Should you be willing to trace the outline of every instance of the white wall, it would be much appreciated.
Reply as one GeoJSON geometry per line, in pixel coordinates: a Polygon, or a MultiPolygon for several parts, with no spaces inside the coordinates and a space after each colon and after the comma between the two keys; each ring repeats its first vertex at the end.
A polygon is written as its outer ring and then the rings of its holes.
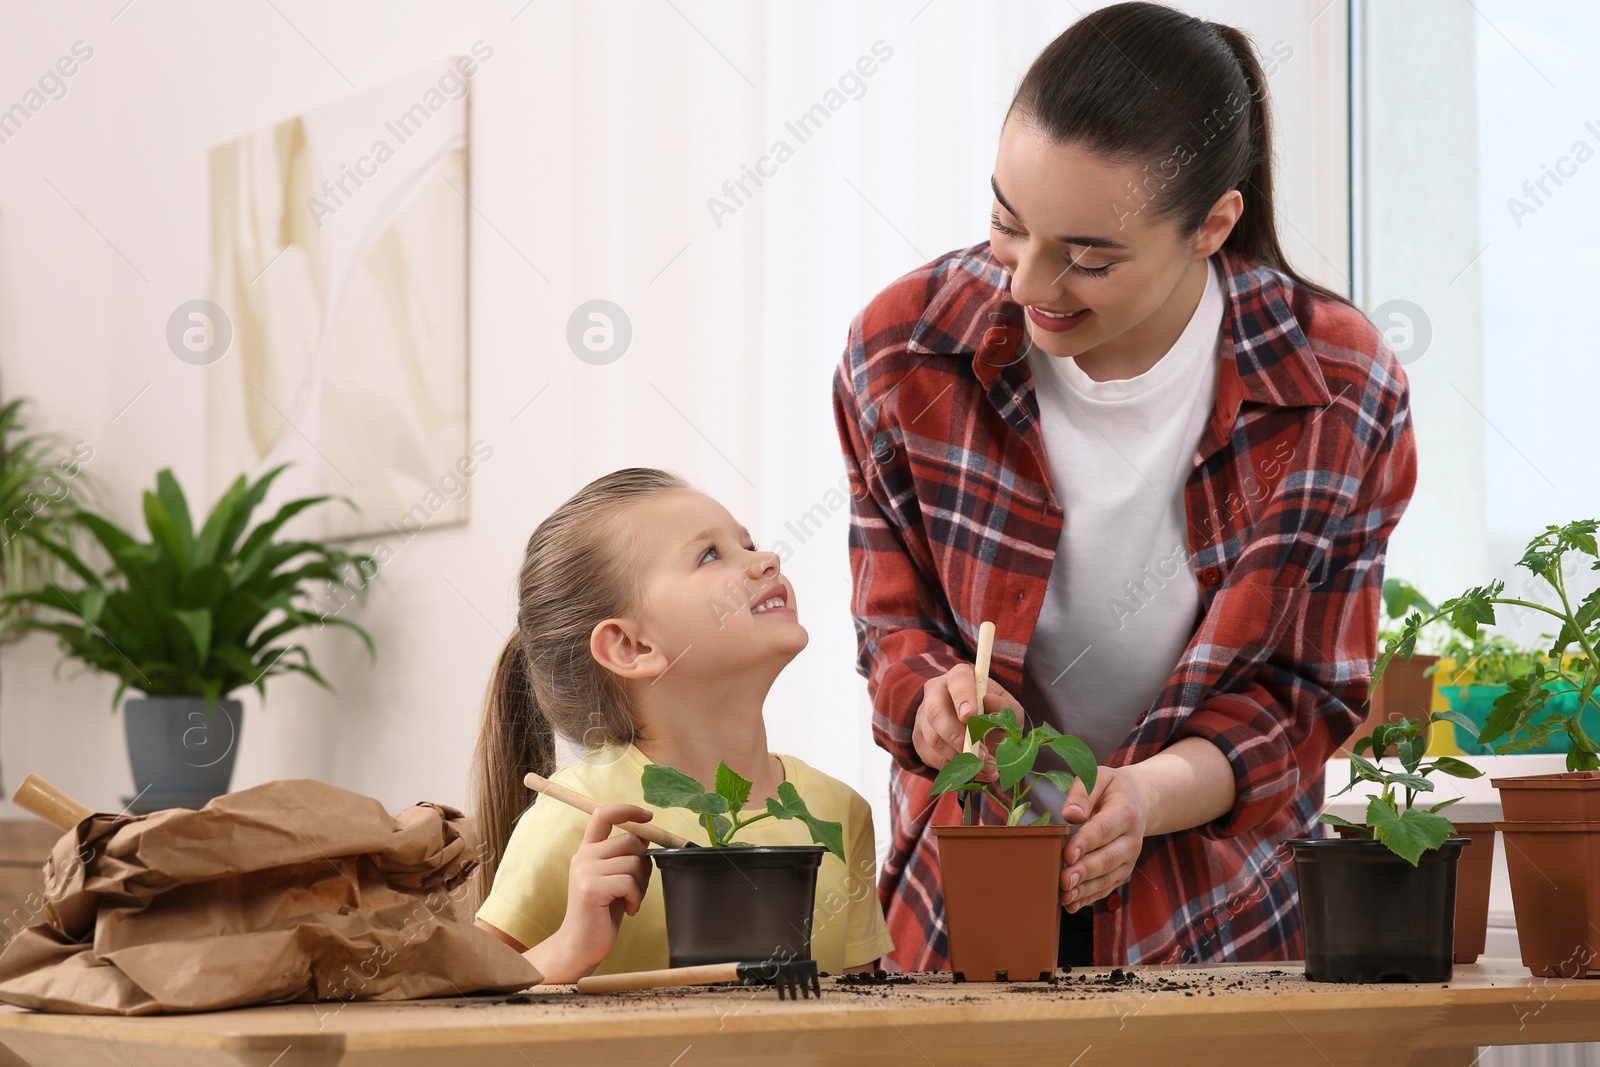
{"type": "MultiPolygon", "coordinates": [[[[802,545],[784,526],[827,500],[842,473],[827,391],[852,316],[886,282],[931,257],[986,237],[987,179],[1002,112],[1030,59],[1077,15],[1074,3],[761,5],[728,3],[308,3],[111,3],[13,7],[0,46],[0,107],[81,38],[95,54],[0,152],[0,373],[5,394],[35,397],[40,423],[88,440],[114,512],[132,522],[140,490],[167,464],[194,493],[203,483],[203,370],[177,361],[163,344],[165,318],[178,303],[205,294],[205,152],[210,145],[485,42],[493,47],[472,92],[470,437],[491,443],[495,455],[473,480],[470,524],[425,531],[386,568],[361,619],[379,642],[375,667],[347,635],[319,635],[312,650],[339,692],[330,696],[297,678],[278,679],[263,710],[249,694],[237,786],[292,775],[322,777],[398,806],[423,798],[461,804],[485,677],[508,631],[521,548],[537,520],[588,479],[626,464],[671,466],[728,504],[766,545],[786,538],[810,646],[780,680],[767,710],[773,744],[853,783],[883,811],[887,759],[871,745],[848,613],[847,514],[835,510],[802,545]],[[705,204],[880,39],[894,54],[747,204],[717,226],[705,204]],[[597,368],[573,358],[562,340],[569,311],[595,296],[617,301],[633,321],[634,345],[620,362],[597,368]]],[[[1273,76],[1285,225],[1292,256],[1305,271],[1341,288],[1349,271],[1344,204],[1344,3],[1237,1],[1189,7],[1252,30],[1264,52],[1282,40],[1294,53],[1273,76]]],[[[131,783],[107,679],[51,675],[55,648],[38,638],[1,651],[0,745],[8,784],[36,770],[97,808],[115,807],[131,783]]]]}

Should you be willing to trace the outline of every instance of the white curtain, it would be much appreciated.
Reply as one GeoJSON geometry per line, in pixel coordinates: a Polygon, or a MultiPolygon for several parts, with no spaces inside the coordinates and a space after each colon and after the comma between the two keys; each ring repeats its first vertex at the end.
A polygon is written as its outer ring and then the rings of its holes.
{"type": "MultiPolygon", "coordinates": [[[[638,351],[617,364],[592,402],[607,431],[582,464],[585,476],[637,461],[673,466],[729,506],[766,546],[785,549],[811,645],[780,677],[767,707],[771,743],[850,783],[873,801],[884,837],[888,758],[870,740],[864,680],[854,672],[855,638],[849,614],[848,509],[828,391],[853,315],[892,279],[946,252],[987,239],[991,167],[1005,108],[1033,56],[1091,5],[910,0],[904,3],[758,4],[673,0],[659,4],[580,6],[574,10],[573,172],[575,276],[630,310],[638,351]]],[[[1343,175],[1345,154],[1342,69],[1344,5],[1239,3],[1188,6],[1203,17],[1244,25],[1265,52],[1286,41],[1292,54],[1272,75],[1278,121],[1285,238],[1298,265],[1334,286],[1347,287],[1347,205],[1342,184],[1328,190],[1329,174],[1343,175]]]]}
{"type": "MultiPolygon", "coordinates": [[[[622,0],[216,4],[112,4],[32,9],[0,43],[5,69],[20,71],[17,94],[81,37],[95,56],[0,151],[0,357],[8,394],[35,398],[41,426],[89,439],[113,515],[137,527],[139,492],[171,465],[200,509],[206,450],[206,371],[174,359],[161,338],[174,307],[207,291],[207,159],[210,148],[458,54],[479,58],[469,101],[469,438],[493,451],[472,479],[466,525],[430,527],[387,565],[360,618],[378,643],[376,663],[345,633],[311,635],[312,658],[338,690],[331,695],[298,678],[275,679],[264,707],[249,690],[236,787],[281,777],[321,777],[399,807],[422,798],[461,803],[486,680],[512,624],[518,561],[533,526],[588,479],[629,464],[673,468],[721,500],[769,547],[783,541],[811,646],[782,674],[768,704],[771,743],[852,784],[873,802],[884,838],[887,760],[872,744],[848,607],[847,514],[828,390],[852,317],[886,284],[925,261],[987,238],[988,179],[1004,109],[1031,59],[1089,6],[1067,2],[622,0]],[[633,337],[624,356],[603,366],[577,358],[565,339],[574,309],[602,298],[627,314],[633,337]]],[[[1272,73],[1285,230],[1296,264],[1336,286],[1346,268],[1344,0],[1227,0],[1192,11],[1251,29],[1265,54],[1293,54],[1272,73]]],[[[56,679],[54,644],[38,638],[5,648],[5,764],[40,772],[96,808],[115,810],[131,791],[119,720],[106,715],[114,680],[67,671],[56,679]]]]}

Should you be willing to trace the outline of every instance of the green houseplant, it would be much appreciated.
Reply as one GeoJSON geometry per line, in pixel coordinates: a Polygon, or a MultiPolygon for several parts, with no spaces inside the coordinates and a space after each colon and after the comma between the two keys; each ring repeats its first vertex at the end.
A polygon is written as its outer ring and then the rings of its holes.
{"type": "MultiPolygon", "coordinates": [[[[1377,726],[1349,750],[1351,780],[1338,796],[1367,781],[1380,787],[1369,799],[1364,820],[1358,823],[1324,812],[1318,821],[1338,827],[1342,837],[1291,839],[1286,844],[1294,858],[1304,927],[1307,979],[1330,982],[1449,981],[1454,963],[1457,863],[1469,840],[1456,835],[1450,819],[1439,813],[1459,797],[1421,808],[1417,797],[1433,791],[1432,775],[1479,778],[1481,771],[1449,755],[1427,760],[1423,721],[1407,718],[1377,726]],[[1391,771],[1382,764],[1392,753],[1401,766],[1391,771]]],[[[1456,712],[1432,713],[1429,722],[1455,721],[1456,712]]]]}
{"type": "MultiPolygon", "coordinates": [[[[70,521],[84,495],[95,496],[95,485],[83,467],[93,456],[93,449],[85,442],[70,443],[62,435],[33,431],[28,424],[25,399],[17,397],[0,408],[0,594],[37,591],[60,579],[63,568],[57,559],[24,531],[31,528],[39,535],[71,543],[77,530],[70,521]]],[[[0,603],[0,625],[32,616],[35,607],[25,602],[0,603]]],[[[15,630],[0,640],[17,640],[23,633],[15,630]]]]}
{"type": "MultiPolygon", "coordinates": [[[[61,435],[31,431],[25,414],[26,400],[18,398],[0,407],[0,593],[18,593],[38,590],[61,576],[62,564],[33,537],[24,535],[28,529],[48,538],[70,541],[75,533],[71,520],[85,491],[93,491],[93,483],[82,466],[93,457],[93,449],[83,442],[70,445],[61,435]]],[[[32,614],[32,605],[21,603],[0,607],[0,623],[32,614]]]]}
{"type": "Polygon", "coordinates": [[[92,538],[109,562],[100,568],[90,564],[68,543],[30,526],[24,532],[66,568],[73,580],[31,591],[8,593],[2,600],[7,608],[29,604],[38,615],[9,621],[0,632],[41,631],[55,635],[65,656],[118,679],[113,709],[130,688],[145,695],[123,709],[140,810],[177,806],[197,807],[229,787],[241,708],[228,694],[248,684],[264,694],[268,677],[295,671],[330,689],[304,645],[287,640],[299,631],[333,624],[355,632],[373,654],[371,638],[359,624],[312,610],[309,590],[313,582],[353,583],[362,594],[375,567],[370,558],[314,541],[277,538],[293,517],[331,498],[318,496],[289,501],[270,518],[251,528],[250,518],[285,465],[279,465],[253,483],[241,475],[222,496],[197,532],[184,495],[170,469],[159,472],[155,490],[143,494],[143,512],[149,539],[144,541],[92,511],[77,511],[70,520],[92,538]]]}
{"type": "MultiPolygon", "coordinates": [[[[1412,718],[1423,722],[1425,738],[1433,701],[1434,684],[1433,673],[1438,655],[1419,653],[1413,659],[1395,668],[1383,681],[1370,689],[1367,700],[1368,714],[1366,722],[1358,729],[1351,742],[1370,735],[1374,727],[1381,723],[1397,721],[1402,718],[1412,718]]],[[[1382,606],[1385,623],[1377,633],[1380,644],[1399,637],[1400,624],[1415,607],[1431,613],[1433,605],[1412,585],[1402,578],[1385,578],[1382,589],[1382,606]]]]}
{"type": "Polygon", "coordinates": [[[1477,638],[1481,627],[1496,625],[1498,607],[1513,607],[1549,616],[1559,624],[1548,649],[1525,664],[1525,672],[1511,678],[1476,737],[1496,755],[1529,752],[1561,733],[1567,742],[1566,773],[1491,778],[1501,798],[1508,865],[1523,961],[1538,976],[1577,977],[1600,973],[1600,890],[1592,873],[1600,870],[1600,753],[1583,719],[1600,711],[1600,671],[1594,666],[1600,641],[1600,588],[1577,599],[1567,590],[1566,562],[1587,559],[1589,571],[1600,571],[1599,522],[1589,519],[1549,526],[1532,538],[1517,565],[1530,572],[1553,597],[1550,603],[1504,595],[1505,582],[1497,580],[1442,602],[1432,614],[1411,613],[1398,639],[1387,645],[1375,668],[1380,674],[1394,656],[1411,657],[1419,628],[1444,616],[1469,639],[1477,638]]]}
{"type": "Polygon", "coordinates": [[[993,751],[998,778],[995,793],[975,780],[985,763],[976,753],[960,753],[942,768],[930,788],[930,796],[975,791],[992,799],[1004,816],[1000,825],[933,826],[938,847],[949,956],[956,981],[1050,980],[1056,971],[1060,916],[1060,880],[1066,840],[1073,828],[1046,811],[1030,820],[1030,792],[1043,779],[1065,794],[1079,778],[1091,793],[1097,780],[1098,764],[1087,744],[1045,723],[1025,731],[1014,710],[1006,707],[998,715],[976,714],[967,719],[968,735],[977,742],[998,732],[1001,736],[993,751]],[[1048,752],[1059,758],[1065,767],[1035,769],[1039,757],[1048,752]],[[1007,885],[1007,907],[994,907],[994,886],[1007,885]]]}
{"type": "MultiPolygon", "coordinates": [[[[1477,740],[1494,714],[1497,702],[1532,671],[1536,664],[1549,664],[1549,657],[1539,649],[1523,647],[1505,635],[1480,631],[1474,638],[1455,633],[1440,652],[1437,663],[1428,671],[1437,673],[1437,687],[1451,710],[1460,712],[1467,721],[1455,724],[1455,739],[1463,754],[1490,755],[1492,747],[1477,740]]],[[[1550,716],[1573,711],[1577,705],[1577,690],[1555,676],[1542,684],[1548,695],[1543,712],[1534,713],[1527,724],[1538,736],[1527,736],[1515,751],[1538,753],[1567,753],[1571,748],[1569,737],[1563,729],[1542,729],[1550,716]]],[[[1418,655],[1411,660],[1391,663],[1387,677],[1397,670],[1409,667],[1422,658],[1418,655]]],[[[1570,668],[1578,658],[1568,653],[1563,664],[1570,668]]],[[[1553,640],[1553,635],[1541,634],[1543,641],[1553,640]]]]}
{"type": "Polygon", "coordinates": [[[1503,595],[1505,582],[1498,580],[1442,602],[1429,616],[1414,610],[1406,619],[1399,636],[1387,644],[1374,669],[1375,685],[1396,653],[1408,661],[1413,656],[1420,629],[1439,619],[1448,618],[1454,628],[1468,639],[1478,639],[1481,627],[1496,623],[1496,606],[1514,606],[1551,616],[1561,624],[1547,653],[1528,657],[1509,679],[1506,692],[1493,702],[1494,711],[1475,738],[1485,745],[1504,739],[1494,750],[1500,753],[1525,752],[1545,742],[1559,731],[1569,738],[1568,772],[1600,771],[1600,752],[1580,721],[1586,708],[1600,709],[1594,695],[1600,676],[1593,668],[1596,646],[1600,644],[1600,589],[1591,592],[1574,606],[1566,588],[1562,562],[1568,553],[1580,553],[1595,559],[1590,570],[1600,570],[1596,541],[1597,520],[1581,520],[1562,526],[1549,526],[1531,541],[1518,564],[1540,578],[1554,591],[1560,606],[1503,595]],[[1576,701],[1565,707],[1552,704],[1551,698],[1564,692],[1576,693],[1576,701]],[[1575,645],[1581,655],[1568,655],[1575,645]]]}
{"type": "Polygon", "coordinates": [[[645,801],[655,807],[687,809],[706,831],[710,848],[651,849],[650,855],[661,873],[670,965],[676,967],[715,963],[810,959],[817,879],[824,854],[831,853],[846,863],[842,824],[812,814],[792,782],[784,781],[762,808],[745,813],[753,784],[720,761],[711,791],[696,779],[674,768],[652,763],[646,766],[640,777],[645,801]],[[813,843],[807,845],[758,845],[732,840],[741,829],[768,819],[803,822],[813,843]]]}

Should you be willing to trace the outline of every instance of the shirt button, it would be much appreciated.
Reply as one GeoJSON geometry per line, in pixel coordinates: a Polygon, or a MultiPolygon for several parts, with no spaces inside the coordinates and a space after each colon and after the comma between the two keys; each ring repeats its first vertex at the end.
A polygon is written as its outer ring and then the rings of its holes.
{"type": "Polygon", "coordinates": [[[1017,606],[1020,607],[1024,604],[1025,598],[1025,594],[1019,593],[1017,597],[1017,606]]]}
{"type": "Polygon", "coordinates": [[[1205,567],[1200,574],[1200,579],[1203,584],[1209,586],[1215,586],[1221,581],[1221,571],[1215,567],[1205,567]]]}
{"type": "Polygon", "coordinates": [[[1114,912],[1120,909],[1123,903],[1121,896],[1114,892],[1106,898],[1105,903],[1106,910],[1114,912]]]}

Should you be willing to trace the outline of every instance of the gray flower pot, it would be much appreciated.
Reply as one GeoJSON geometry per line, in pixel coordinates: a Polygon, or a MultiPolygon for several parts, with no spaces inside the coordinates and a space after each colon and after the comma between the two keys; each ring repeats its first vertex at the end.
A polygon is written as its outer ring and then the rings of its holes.
{"type": "Polygon", "coordinates": [[[208,713],[205,698],[196,696],[164,696],[127,699],[124,706],[125,729],[137,800],[131,807],[137,813],[173,807],[197,808],[229,790],[242,720],[242,706],[238,700],[219,699],[213,713],[208,713]]]}

